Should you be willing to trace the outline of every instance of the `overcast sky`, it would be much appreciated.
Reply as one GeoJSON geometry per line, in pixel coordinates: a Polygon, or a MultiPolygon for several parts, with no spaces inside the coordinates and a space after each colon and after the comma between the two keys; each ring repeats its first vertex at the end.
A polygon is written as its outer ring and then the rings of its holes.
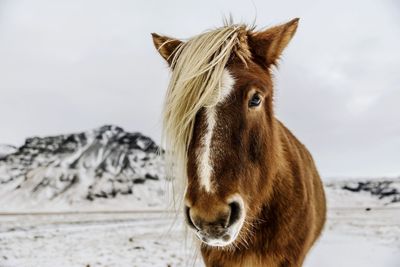
{"type": "Polygon", "coordinates": [[[301,18],[297,33],[284,54],[279,70],[275,72],[277,115],[312,152],[323,177],[400,175],[400,5],[396,0],[274,1],[259,0],[247,1],[212,0],[192,1],[42,1],[0,0],[0,143],[20,145],[27,136],[39,136],[82,131],[106,124],[116,124],[130,131],[140,131],[160,141],[160,115],[163,98],[169,75],[168,68],[153,47],[150,33],[155,32],[185,38],[221,24],[222,16],[231,13],[237,21],[253,23],[255,16],[258,27],[270,26],[297,17],[301,18]]]}

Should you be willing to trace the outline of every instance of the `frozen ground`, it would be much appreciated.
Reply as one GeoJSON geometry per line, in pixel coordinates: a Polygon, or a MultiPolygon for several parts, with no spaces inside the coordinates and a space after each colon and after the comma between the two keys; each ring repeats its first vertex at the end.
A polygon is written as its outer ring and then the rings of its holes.
{"type": "Polygon", "coordinates": [[[173,219],[162,213],[136,213],[132,213],[50,215],[8,216],[1,216],[0,251],[0,267],[12,266],[58,267],[89,266],[93,267],[102,266],[189,266],[191,248],[185,249],[184,244],[184,232],[179,230],[179,226],[169,229],[173,219]]]}
{"type": "MultiPolygon", "coordinates": [[[[181,216],[176,218],[169,213],[154,210],[146,212],[142,211],[114,212],[94,212],[51,214],[41,213],[28,215],[3,213],[0,217],[0,267],[58,267],[137,266],[141,267],[152,266],[203,266],[200,257],[195,262],[196,250],[192,242],[185,239],[181,216]]],[[[400,267],[400,207],[396,203],[389,205],[372,197],[367,193],[352,193],[331,186],[327,188],[329,207],[328,221],[323,235],[309,255],[304,265],[306,267],[382,267],[400,267]]]]}

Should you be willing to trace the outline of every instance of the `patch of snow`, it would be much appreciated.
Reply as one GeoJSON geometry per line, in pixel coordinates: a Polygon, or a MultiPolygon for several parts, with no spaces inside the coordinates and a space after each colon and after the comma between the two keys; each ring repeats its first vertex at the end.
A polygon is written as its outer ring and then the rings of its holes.
{"type": "Polygon", "coordinates": [[[17,148],[11,145],[0,144],[0,159],[4,158],[8,155],[13,153],[16,152],[17,148]]]}

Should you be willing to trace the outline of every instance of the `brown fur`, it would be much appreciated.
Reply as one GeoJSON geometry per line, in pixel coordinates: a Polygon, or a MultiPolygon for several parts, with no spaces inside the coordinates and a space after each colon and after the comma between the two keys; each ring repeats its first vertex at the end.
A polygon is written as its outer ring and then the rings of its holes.
{"type": "MultiPolygon", "coordinates": [[[[281,267],[288,266],[301,266],[308,251],[321,232],[325,221],[326,208],[323,187],[312,157],[308,151],[284,125],[275,118],[273,110],[273,86],[270,68],[275,65],[281,53],[296,31],[298,20],[296,19],[286,24],[274,27],[261,32],[248,32],[247,42],[253,58],[246,63],[233,56],[226,67],[235,79],[235,86],[229,99],[217,107],[217,120],[212,140],[213,181],[215,182],[215,191],[211,193],[205,192],[199,185],[196,152],[201,144],[202,134],[206,127],[204,109],[197,114],[193,135],[188,151],[188,161],[187,165],[188,181],[186,196],[186,202],[196,216],[205,221],[214,221],[228,213],[227,199],[236,192],[243,198],[245,205],[246,219],[237,239],[229,247],[217,248],[203,244],[201,250],[205,264],[210,267],[259,266],[281,267]],[[262,104],[260,109],[250,109],[247,103],[256,90],[262,96],[262,104]]],[[[169,38],[153,35],[155,45],[167,61],[174,50],[174,46],[166,46],[164,50],[158,48],[169,38]]],[[[180,44],[175,39],[168,44],[180,44]]]]}

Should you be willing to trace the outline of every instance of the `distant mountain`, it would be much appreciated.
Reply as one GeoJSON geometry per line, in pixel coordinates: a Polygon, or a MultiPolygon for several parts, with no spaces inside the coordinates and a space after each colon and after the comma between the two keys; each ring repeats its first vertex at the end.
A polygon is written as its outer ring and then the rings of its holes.
{"type": "MultiPolygon", "coordinates": [[[[28,138],[23,146],[10,150],[0,158],[0,199],[7,195],[8,202],[12,202],[14,198],[23,196],[41,201],[62,198],[71,202],[85,200],[91,201],[101,198],[113,198],[119,195],[128,195],[133,193],[135,187],[150,181],[157,181],[164,178],[163,173],[163,163],[164,153],[154,141],[138,132],[134,133],[127,132],[119,127],[107,125],[94,130],[80,133],[46,137],[38,137],[28,138]]],[[[151,190],[143,187],[141,191],[151,190]]]]}

